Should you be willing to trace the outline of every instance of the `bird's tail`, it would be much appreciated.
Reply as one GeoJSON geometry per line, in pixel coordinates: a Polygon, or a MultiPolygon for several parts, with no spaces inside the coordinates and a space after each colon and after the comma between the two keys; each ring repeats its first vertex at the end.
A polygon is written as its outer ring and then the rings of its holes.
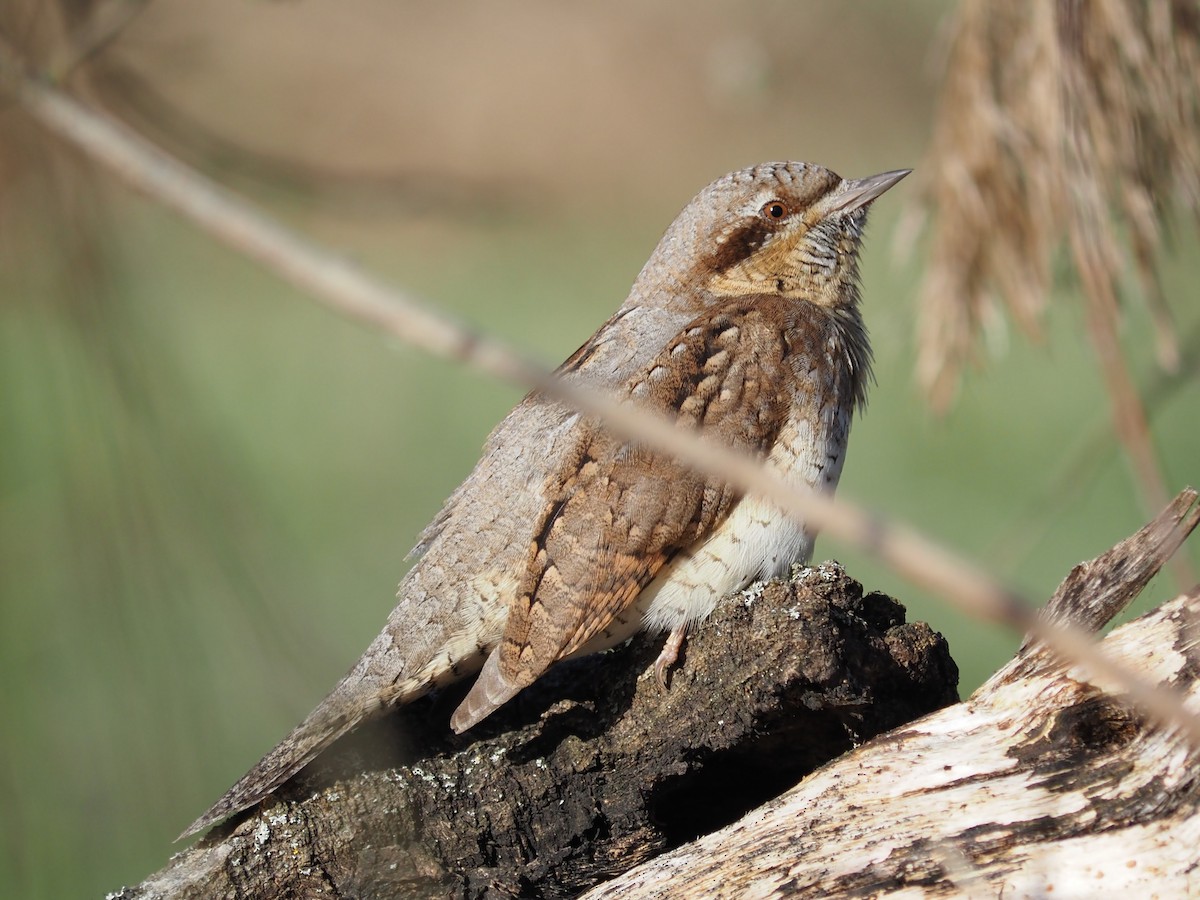
{"type": "MultiPolygon", "coordinates": [[[[419,569],[413,569],[400,588],[402,602],[392,611],[388,624],[328,696],[285,738],[236,783],[216,803],[187,828],[179,839],[185,838],[257,803],[285,783],[331,744],[363,722],[382,714],[386,709],[411,702],[434,688],[474,673],[484,663],[479,627],[460,617],[432,616],[425,594],[413,580],[419,569]]],[[[504,612],[503,605],[495,605],[496,616],[504,612]]]]}
{"type": "Polygon", "coordinates": [[[176,840],[180,840],[209,827],[263,799],[297,773],[327,747],[380,709],[379,699],[362,691],[361,684],[356,685],[348,676],[296,728],[239,780],[206,812],[190,825],[176,840]]]}

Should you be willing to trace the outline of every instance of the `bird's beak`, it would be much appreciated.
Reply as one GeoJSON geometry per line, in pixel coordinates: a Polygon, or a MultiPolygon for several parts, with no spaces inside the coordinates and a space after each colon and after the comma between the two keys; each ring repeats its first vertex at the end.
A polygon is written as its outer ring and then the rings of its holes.
{"type": "Polygon", "coordinates": [[[856,180],[844,180],[841,193],[837,195],[830,212],[850,212],[866,206],[911,173],[911,169],[891,171],[856,180]]]}

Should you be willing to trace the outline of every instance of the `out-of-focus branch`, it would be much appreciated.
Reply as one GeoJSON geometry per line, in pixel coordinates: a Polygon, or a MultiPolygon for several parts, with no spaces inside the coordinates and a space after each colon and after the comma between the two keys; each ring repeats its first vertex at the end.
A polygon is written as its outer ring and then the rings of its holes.
{"type": "Polygon", "coordinates": [[[407,294],[389,286],[321,246],[307,240],[163,152],[120,123],[94,111],[61,90],[25,72],[17,53],[0,41],[0,83],[46,129],[116,175],[129,186],[188,219],[221,243],[264,265],[314,299],[355,320],[380,329],[422,349],[515,384],[541,391],[603,421],[616,432],[654,447],[749,493],[769,498],[786,514],[874,554],[907,579],[932,591],[976,617],[1028,633],[1107,684],[1119,684],[1145,714],[1183,730],[1200,747],[1200,720],[1185,708],[1178,694],[1153,686],[1107,659],[1088,634],[1040,619],[1026,600],[975,566],[911,528],[889,523],[857,506],[785,484],[755,460],[676,428],[669,420],[566,383],[497,340],[452,321],[407,294]]]}

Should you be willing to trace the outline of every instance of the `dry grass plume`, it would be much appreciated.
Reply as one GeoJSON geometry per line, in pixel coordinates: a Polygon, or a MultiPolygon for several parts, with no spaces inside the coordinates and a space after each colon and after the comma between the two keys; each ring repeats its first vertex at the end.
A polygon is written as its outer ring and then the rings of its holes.
{"type": "Polygon", "coordinates": [[[921,165],[923,212],[933,212],[931,255],[920,304],[918,378],[938,410],[952,402],[963,367],[972,360],[987,325],[1005,309],[1024,333],[1039,338],[1056,260],[1063,249],[1086,302],[1091,337],[1106,366],[1125,274],[1136,271],[1156,324],[1158,358],[1168,368],[1177,365],[1179,352],[1171,318],[1156,279],[1156,262],[1163,248],[1163,231],[1173,204],[1196,215],[1200,212],[1200,4],[1193,0],[1028,0],[1006,3],[964,0],[953,20],[937,124],[929,158],[921,165]]]}

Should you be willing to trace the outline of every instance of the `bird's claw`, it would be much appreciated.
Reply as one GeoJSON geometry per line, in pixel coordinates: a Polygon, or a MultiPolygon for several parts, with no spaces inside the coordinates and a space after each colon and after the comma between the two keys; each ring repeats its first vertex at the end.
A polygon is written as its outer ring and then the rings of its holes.
{"type": "Polygon", "coordinates": [[[668,690],[668,673],[670,669],[676,662],[686,634],[685,626],[679,626],[671,631],[655,663],[654,670],[656,679],[663,690],[668,690]]]}

